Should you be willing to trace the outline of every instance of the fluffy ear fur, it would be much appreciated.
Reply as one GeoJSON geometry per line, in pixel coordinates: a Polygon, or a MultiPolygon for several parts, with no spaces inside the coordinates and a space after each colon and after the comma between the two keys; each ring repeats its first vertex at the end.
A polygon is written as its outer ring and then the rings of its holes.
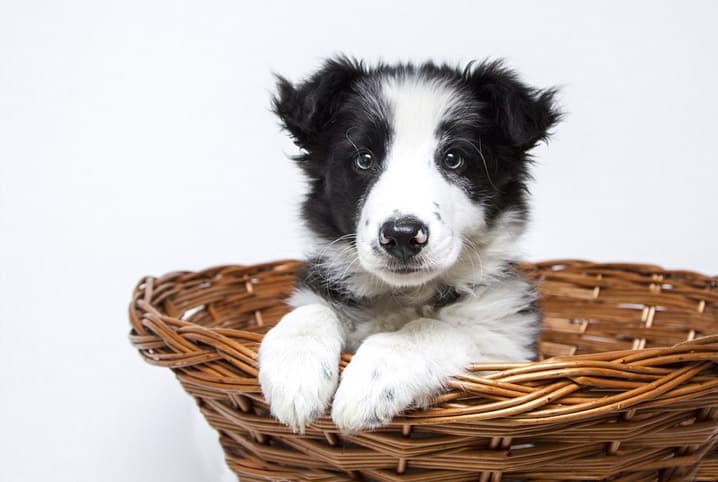
{"type": "Polygon", "coordinates": [[[361,63],[346,57],[338,57],[326,61],[322,67],[308,79],[299,84],[294,85],[283,77],[277,75],[277,83],[278,93],[273,99],[273,110],[280,119],[283,125],[292,136],[298,146],[311,153],[316,148],[323,132],[340,106],[345,96],[351,89],[353,82],[365,73],[361,63]]]}
{"type": "Polygon", "coordinates": [[[520,82],[515,72],[503,66],[502,61],[482,62],[474,68],[471,64],[465,71],[467,81],[479,99],[486,105],[487,113],[498,128],[499,141],[526,152],[534,147],[539,141],[547,139],[550,134],[549,130],[561,120],[561,114],[555,105],[554,99],[556,92],[554,88],[542,90],[533,89],[520,82]]]}

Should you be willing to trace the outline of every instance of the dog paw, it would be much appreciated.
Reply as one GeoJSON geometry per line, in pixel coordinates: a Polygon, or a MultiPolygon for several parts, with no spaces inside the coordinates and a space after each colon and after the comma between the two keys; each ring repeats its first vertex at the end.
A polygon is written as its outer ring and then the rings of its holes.
{"type": "Polygon", "coordinates": [[[412,349],[395,343],[392,336],[388,334],[370,336],[360,348],[342,374],[341,381],[333,402],[332,411],[332,419],[341,432],[354,432],[378,427],[387,424],[395,417],[411,405],[426,405],[442,385],[423,358],[414,353],[412,349]]]}
{"type": "Polygon", "coordinates": [[[336,317],[330,309],[321,305],[307,305],[298,308],[286,315],[275,328],[269,331],[262,341],[259,352],[259,380],[264,396],[270,406],[271,413],[281,422],[289,426],[293,431],[303,433],[306,426],[324,413],[336,389],[338,381],[338,366],[342,340],[337,325],[336,317]]]}

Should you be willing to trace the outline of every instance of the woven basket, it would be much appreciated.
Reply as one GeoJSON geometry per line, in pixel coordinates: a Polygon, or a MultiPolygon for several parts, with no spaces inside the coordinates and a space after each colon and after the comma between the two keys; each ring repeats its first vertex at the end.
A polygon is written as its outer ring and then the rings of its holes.
{"type": "MultiPolygon", "coordinates": [[[[440,395],[432,409],[409,411],[381,430],[343,436],[326,415],[318,420],[301,436],[272,419],[257,382],[257,349],[264,333],[289,310],[283,302],[290,293],[299,261],[285,261],[255,266],[232,266],[143,278],[137,286],[130,308],[131,341],[148,363],[171,368],[187,392],[193,396],[210,424],[219,431],[227,462],[242,480],[313,481],[375,480],[380,481],[569,481],[602,480],[639,481],[687,480],[718,481],[718,452],[712,451],[718,434],[718,279],[691,272],[663,270],[657,266],[559,261],[523,265],[522,269],[541,286],[544,321],[540,362],[474,364],[468,374],[450,382],[450,391],[440,395]]],[[[344,355],[341,362],[344,367],[352,357],[344,355]]]]}

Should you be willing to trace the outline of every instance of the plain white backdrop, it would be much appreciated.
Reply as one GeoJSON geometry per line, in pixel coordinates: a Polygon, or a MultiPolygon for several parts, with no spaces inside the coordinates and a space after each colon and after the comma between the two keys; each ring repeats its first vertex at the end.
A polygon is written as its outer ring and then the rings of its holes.
{"type": "Polygon", "coordinates": [[[285,154],[294,151],[268,109],[275,71],[297,80],[317,66],[321,58],[341,51],[372,61],[435,59],[460,64],[476,58],[505,57],[532,85],[562,85],[560,98],[567,115],[550,144],[536,150],[533,226],[525,242],[527,260],[574,257],[606,261],[637,261],[718,273],[716,200],[718,113],[718,2],[585,2],[381,1],[339,2],[137,1],[1,1],[0,8],[0,481],[208,482],[215,477],[193,429],[193,405],[168,370],[146,366],[127,342],[126,308],[133,285],[144,274],[301,256],[295,212],[303,181],[285,154]]]}

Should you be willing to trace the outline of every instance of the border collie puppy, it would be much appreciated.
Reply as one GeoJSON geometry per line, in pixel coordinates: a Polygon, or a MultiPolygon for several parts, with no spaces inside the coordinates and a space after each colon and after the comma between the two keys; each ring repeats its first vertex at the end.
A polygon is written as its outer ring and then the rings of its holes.
{"type": "Polygon", "coordinates": [[[555,89],[539,90],[527,86],[500,62],[486,62],[459,69],[434,63],[368,66],[345,57],[328,60],[315,74],[297,85],[279,77],[274,110],[303,153],[296,159],[309,180],[309,191],[302,207],[303,218],[313,236],[314,250],[299,278],[290,304],[295,308],[266,334],[259,351],[259,382],[273,415],[296,431],[302,431],[332,403],[331,416],[340,431],[349,432],[381,426],[408,407],[428,404],[450,377],[460,374],[473,361],[518,361],[534,359],[540,321],[534,289],[515,271],[516,243],[527,222],[528,153],[561,117],[554,104],[555,89]],[[351,362],[339,377],[338,368],[341,351],[355,353],[351,362]]]}

